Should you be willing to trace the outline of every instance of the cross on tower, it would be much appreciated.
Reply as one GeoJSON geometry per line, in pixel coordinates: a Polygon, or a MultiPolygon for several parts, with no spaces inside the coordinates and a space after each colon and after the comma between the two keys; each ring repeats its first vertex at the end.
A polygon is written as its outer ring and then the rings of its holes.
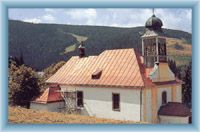
{"type": "Polygon", "coordinates": [[[154,14],[154,7],[152,10],[153,16],[154,14]]]}

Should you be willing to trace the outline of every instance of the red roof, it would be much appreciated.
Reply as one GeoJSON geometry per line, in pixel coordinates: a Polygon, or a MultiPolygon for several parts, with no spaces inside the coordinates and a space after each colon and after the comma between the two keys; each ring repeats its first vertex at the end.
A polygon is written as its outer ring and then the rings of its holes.
{"type": "Polygon", "coordinates": [[[178,102],[169,102],[165,105],[160,107],[160,108],[158,112],[159,115],[175,116],[179,116],[183,117],[190,116],[191,114],[190,109],[183,104],[178,102]]]}
{"type": "Polygon", "coordinates": [[[133,49],[117,49],[115,50],[107,50],[102,53],[98,56],[92,56],[80,58],[77,56],[73,57],[62,67],[52,76],[45,82],[50,83],[54,83],[70,85],[78,85],[101,86],[109,86],[114,87],[112,86],[123,87],[135,87],[139,88],[147,85],[149,86],[153,86],[157,84],[153,84],[151,80],[147,77],[145,68],[143,64],[142,63],[142,57],[133,49]],[[91,77],[95,74],[98,76],[97,79],[95,79],[91,77]]]}
{"type": "Polygon", "coordinates": [[[34,102],[38,103],[42,103],[46,104],[47,103],[56,102],[63,101],[63,99],[60,93],[61,92],[57,92],[61,89],[60,88],[57,84],[57,86],[55,85],[53,86],[51,86],[44,91],[40,96],[33,101],[34,102]]]}

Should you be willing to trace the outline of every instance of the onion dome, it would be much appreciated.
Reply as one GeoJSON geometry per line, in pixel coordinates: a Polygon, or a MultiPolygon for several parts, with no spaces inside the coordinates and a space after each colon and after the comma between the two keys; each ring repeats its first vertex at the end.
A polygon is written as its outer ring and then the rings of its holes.
{"type": "Polygon", "coordinates": [[[153,14],[146,22],[145,27],[151,29],[161,29],[161,28],[163,25],[162,21],[157,17],[153,14]]]}

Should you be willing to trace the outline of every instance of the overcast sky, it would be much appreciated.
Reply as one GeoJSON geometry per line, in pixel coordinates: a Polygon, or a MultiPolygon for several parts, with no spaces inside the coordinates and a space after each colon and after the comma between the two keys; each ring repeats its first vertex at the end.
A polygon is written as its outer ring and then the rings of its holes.
{"type": "MultiPolygon", "coordinates": [[[[10,8],[9,11],[9,19],[16,20],[20,20],[25,22],[40,23],[53,23],[60,24],[83,25],[95,25],[104,26],[125,27],[131,27],[144,26],[147,19],[152,16],[152,9],[148,8],[92,8],[64,8],[26,8],[28,9],[22,8],[10,8]]],[[[176,8],[178,9],[172,8],[156,8],[155,11],[155,15],[160,18],[163,22],[164,28],[175,29],[186,31],[191,33],[192,29],[192,11],[191,9],[183,8],[176,8]]]]}

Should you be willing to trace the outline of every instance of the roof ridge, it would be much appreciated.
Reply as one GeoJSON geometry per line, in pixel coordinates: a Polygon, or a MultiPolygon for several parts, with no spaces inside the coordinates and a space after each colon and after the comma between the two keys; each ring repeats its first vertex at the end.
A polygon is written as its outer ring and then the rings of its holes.
{"type": "Polygon", "coordinates": [[[102,52],[102,53],[108,51],[121,50],[135,50],[135,48],[123,48],[119,49],[107,49],[102,52]]]}
{"type": "MultiPolygon", "coordinates": [[[[83,57],[81,59],[93,57],[98,57],[98,55],[91,55],[83,57]]],[[[77,56],[73,56],[69,59],[74,58],[80,58],[80,57],[76,55],[77,56]]]]}

